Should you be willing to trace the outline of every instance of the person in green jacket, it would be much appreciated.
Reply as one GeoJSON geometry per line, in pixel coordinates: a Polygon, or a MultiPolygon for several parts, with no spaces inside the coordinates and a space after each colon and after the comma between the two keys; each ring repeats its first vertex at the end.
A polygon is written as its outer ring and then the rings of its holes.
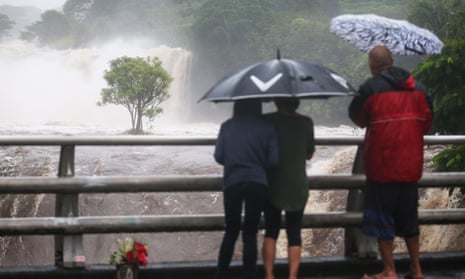
{"type": "Polygon", "coordinates": [[[274,100],[278,111],[264,115],[273,122],[278,136],[279,164],[269,175],[268,199],[264,209],[265,223],[265,236],[262,249],[262,256],[266,275],[266,279],[274,279],[273,269],[276,252],[276,242],[281,228],[281,212],[285,211],[288,246],[289,279],[296,279],[300,263],[301,253],[301,231],[303,215],[309,193],[306,169],[306,161],[311,159],[315,150],[314,137],[314,127],[312,119],[296,112],[300,103],[298,98],[278,98],[274,100]]]}

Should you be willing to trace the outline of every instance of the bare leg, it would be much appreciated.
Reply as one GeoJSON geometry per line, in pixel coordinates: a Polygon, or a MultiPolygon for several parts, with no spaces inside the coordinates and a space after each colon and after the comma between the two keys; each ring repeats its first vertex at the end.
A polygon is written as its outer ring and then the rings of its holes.
{"type": "Polygon", "coordinates": [[[289,279],[297,279],[298,271],[300,263],[301,255],[301,247],[299,246],[292,246],[288,248],[288,252],[289,270],[289,279]]]}
{"type": "Polygon", "coordinates": [[[423,277],[419,258],[419,236],[414,236],[416,237],[405,238],[405,242],[407,247],[410,258],[409,275],[410,275],[414,278],[421,278],[423,277]]]}
{"type": "Polygon", "coordinates": [[[367,279],[371,278],[384,279],[397,279],[393,254],[393,240],[379,239],[378,240],[378,246],[383,263],[383,271],[379,274],[372,276],[365,275],[361,278],[367,279]]]}
{"type": "Polygon", "coordinates": [[[262,252],[262,256],[265,272],[266,279],[274,279],[273,269],[274,267],[274,262],[276,254],[276,240],[273,240],[275,239],[269,237],[265,237],[263,243],[262,252]]]}
{"type": "Polygon", "coordinates": [[[383,274],[386,276],[392,276],[396,277],[395,265],[393,255],[393,240],[379,239],[378,240],[378,244],[383,263],[383,274]]]}

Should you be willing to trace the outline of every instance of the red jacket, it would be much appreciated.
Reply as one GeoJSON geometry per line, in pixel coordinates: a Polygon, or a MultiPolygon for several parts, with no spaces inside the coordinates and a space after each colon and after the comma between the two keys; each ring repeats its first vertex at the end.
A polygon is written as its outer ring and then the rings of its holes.
{"type": "Polygon", "coordinates": [[[423,167],[423,156],[424,148],[423,136],[431,128],[432,120],[432,103],[424,86],[406,71],[397,67],[392,67],[369,79],[362,84],[358,91],[358,96],[354,97],[349,107],[349,116],[359,127],[366,127],[363,155],[365,172],[368,180],[379,182],[415,182],[421,178],[423,167]]]}

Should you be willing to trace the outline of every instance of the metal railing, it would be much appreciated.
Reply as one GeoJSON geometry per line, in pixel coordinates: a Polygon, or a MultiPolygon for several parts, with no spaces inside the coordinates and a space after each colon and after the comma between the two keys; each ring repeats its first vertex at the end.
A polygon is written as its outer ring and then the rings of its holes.
{"type": "MultiPolygon", "coordinates": [[[[208,137],[102,136],[0,136],[0,146],[61,146],[58,170],[58,177],[0,177],[0,194],[34,194],[47,193],[56,194],[55,217],[38,217],[0,218],[0,236],[11,235],[42,234],[55,235],[56,266],[79,267],[85,265],[82,243],[82,235],[92,233],[155,232],[210,231],[223,230],[223,214],[119,216],[79,216],[78,203],[80,193],[150,192],[177,192],[220,191],[222,178],[217,175],[190,175],[114,177],[108,176],[76,177],[74,171],[75,146],[156,145],[183,146],[206,145],[213,145],[216,139],[208,137]]],[[[356,198],[366,178],[360,173],[360,152],[357,153],[352,174],[314,175],[309,176],[309,190],[349,190],[349,197],[346,211],[336,212],[305,214],[303,222],[303,228],[325,228],[340,227],[348,229],[358,227],[361,223],[362,215],[357,209],[360,199],[356,198]]],[[[465,223],[465,209],[440,209],[438,210],[420,210],[420,224],[450,224],[465,223]]],[[[419,187],[456,187],[465,186],[465,173],[425,173],[419,183],[419,187]]],[[[360,136],[344,136],[342,137],[316,137],[316,144],[322,146],[360,146],[363,140],[360,136]]],[[[465,136],[425,136],[425,145],[465,144],[465,136]]],[[[346,254],[350,254],[356,247],[346,248],[346,254]]],[[[347,233],[345,238],[352,238],[351,234],[347,233]]],[[[346,239],[346,244],[352,242],[346,239]]]]}

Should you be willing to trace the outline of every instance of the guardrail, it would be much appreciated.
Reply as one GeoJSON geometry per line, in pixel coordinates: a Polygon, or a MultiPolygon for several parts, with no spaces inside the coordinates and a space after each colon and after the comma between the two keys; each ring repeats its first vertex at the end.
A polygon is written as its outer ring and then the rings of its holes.
{"type": "MultiPolygon", "coordinates": [[[[0,136],[0,146],[57,146],[61,146],[58,170],[58,177],[0,177],[0,192],[11,194],[32,194],[49,193],[56,194],[55,217],[0,218],[0,235],[50,234],[55,235],[56,266],[81,267],[85,265],[82,243],[82,234],[97,233],[148,232],[208,231],[223,230],[223,214],[212,214],[148,216],[106,216],[102,217],[90,216],[79,216],[78,205],[78,194],[83,193],[146,192],[172,192],[217,191],[221,189],[221,177],[204,175],[108,177],[74,177],[74,166],[75,146],[154,145],[186,146],[199,145],[213,145],[216,139],[209,137],[197,137],[109,136],[0,136]]],[[[309,190],[349,190],[347,210],[342,212],[306,214],[303,221],[303,228],[342,227],[348,229],[357,228],[361,223],[362,214],[358,211],[360,204],[360,190],[366,178],[360,173],[361,158],[358,151],[352,175],[331,175],[309,176],[309,190]]],[[[420,210],[420,224],[450,224],[465,223],[465,209],[448,209],[446,210],[420,210]]],[[[452,187],[465,186],[465,173],[425,173],[419,183],[420,187],[452,187]]],[[[362,145],[363,138],[359,136],[345,137],[316,137],[316,144],[326,146],[338,146],[362,145]]],[[[465,144],[465,136],[425,136],[425,145],[465,144]]],[[[346,254],[350,254],[358,248],[352,244],[354,235],[346,231],[346,254]]]]}

